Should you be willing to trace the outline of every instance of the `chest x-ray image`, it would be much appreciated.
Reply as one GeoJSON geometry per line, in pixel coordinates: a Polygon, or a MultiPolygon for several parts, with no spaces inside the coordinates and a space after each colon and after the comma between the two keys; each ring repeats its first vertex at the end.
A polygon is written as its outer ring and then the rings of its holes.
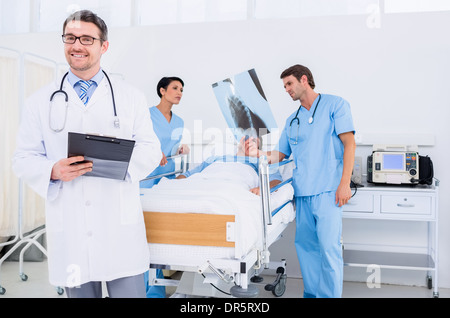
{"type": "Polygon", "coordinates": [[[213,89],[221,110],[229,127],[233,132],[236,140],[240,140],[241,137],[246,135],[254,137],[261,137],[277,127],[275,120],[258,78],[254,69],[250,70],[212,84],[213,89]]]}

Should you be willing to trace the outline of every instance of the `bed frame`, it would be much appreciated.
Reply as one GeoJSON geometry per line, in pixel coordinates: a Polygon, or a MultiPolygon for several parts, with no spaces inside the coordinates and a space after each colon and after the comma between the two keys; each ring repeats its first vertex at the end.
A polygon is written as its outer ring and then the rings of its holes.
{"type": "MultiPolygon", "coordinates": [[[[276,269],[277,276],[274,282],[266,285],[265,289],[271,291],[277,297],[284,295],[286,277],[285,270],[286,264],[284,260],[274,263],[270,261],[268,248],[270,244],[267,235],[268,225],[272,224],[272,215],[270,205],[269,166],[266,157],[260,157],[259,164],[260,190],[262,203],[263,245],[262,250],[253,249],[240,259],[214,259],[198,266],[150,264],[150,284],[164,286],[178,286],[177,293],[181,283],[172,279],[156,279],[156,268],[185,272],[183,276],[188,272],[200,274],[203,278],[201,283],[209,282],[216,289],[208,288],[213,294],[206,294],[202,291],[196,293],[204,296],[210,296],[256,297],[259,293],[259,289],[255,285],[250,285],[248,281],[258,283],[262,280],[259,274],[265,269],[272,268],[276,269]],[[230,293],[224,292],[229,287],[230,293]],[[221,283],[223,288],[218,287],[221,283]]],[[[234,236],[235,215],[228,215],[189,213],[179,213],[144,211],[144,217],[148,243],[204,246],[227,247],[235,247],[234,236]]],[[[192,285],[198,283],[198,276],[186,274],[188,283],[193,289],[192,285]]],[[[183,158],[181,170],[177,170],[173,174],[185,172],[187,166],[183,158]]],[[[273,188],[271,192],[292,181],[292,177],[273,188]]],[[[281,165],[291,162],[283,161],[281,165]]],[[[278,208],[275,213],[284,206],[278,208]]],[[[186,294],[192,294],[192,290],[186,294]]],[[[201,287],[196,289],[205,290],[201,287]]],[[[153,176],[157,178],[162,176],[153,176]]]]}

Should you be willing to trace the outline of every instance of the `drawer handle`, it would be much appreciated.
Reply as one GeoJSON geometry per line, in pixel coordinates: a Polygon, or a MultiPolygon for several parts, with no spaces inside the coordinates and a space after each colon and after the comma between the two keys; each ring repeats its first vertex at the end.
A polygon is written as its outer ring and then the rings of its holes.
{"type": "Polygon", "coordinates": [[[416,206],[413,204],[406,204],[398,203],[397,206],[400,207],[411,208],[416,206]]]}

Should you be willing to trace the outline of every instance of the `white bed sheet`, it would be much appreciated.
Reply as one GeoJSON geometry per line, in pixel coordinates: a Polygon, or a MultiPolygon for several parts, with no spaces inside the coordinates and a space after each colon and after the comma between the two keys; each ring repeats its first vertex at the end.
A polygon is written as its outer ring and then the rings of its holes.
{"type": "MultiPolygon", "coordinates": [[[[162,179],[158,185],[150,189],[141,189],[141,200],[144,211],[182,213],[235,214],[235,248],[163,244],[149,243],[151,263],[169,265],[180,261],[197,263],[214,258],[240,259],[252,249],[256,248],[261,249],[262,245],[262,234],[261,197],[251,193],[246,185],[232,178],[225,179],[221,178],[204,178],[200,177],[177,180],[162,179]]],[[[269,245],[296,216],[291,202],[273,216],[272,223],[268,228],[269,245]]],[[[288,184],[271,194],[271,206],[272,210],[293,198],[293,187],[288,184]]]]}

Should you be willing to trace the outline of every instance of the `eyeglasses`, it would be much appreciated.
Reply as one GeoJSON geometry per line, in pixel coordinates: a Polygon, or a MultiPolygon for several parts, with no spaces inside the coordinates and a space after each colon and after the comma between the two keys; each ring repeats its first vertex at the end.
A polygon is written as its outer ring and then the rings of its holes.
{"type": "Polygon", "coordinates": [[[93,45],[95,40],[103,41],[101,40],[103,39],[99,39],[89,36],[82,36],[78,37],[74,35],[62,35],[62,41],[67,44],[74,44],[78,38],[82,45],[93,45]]]}

